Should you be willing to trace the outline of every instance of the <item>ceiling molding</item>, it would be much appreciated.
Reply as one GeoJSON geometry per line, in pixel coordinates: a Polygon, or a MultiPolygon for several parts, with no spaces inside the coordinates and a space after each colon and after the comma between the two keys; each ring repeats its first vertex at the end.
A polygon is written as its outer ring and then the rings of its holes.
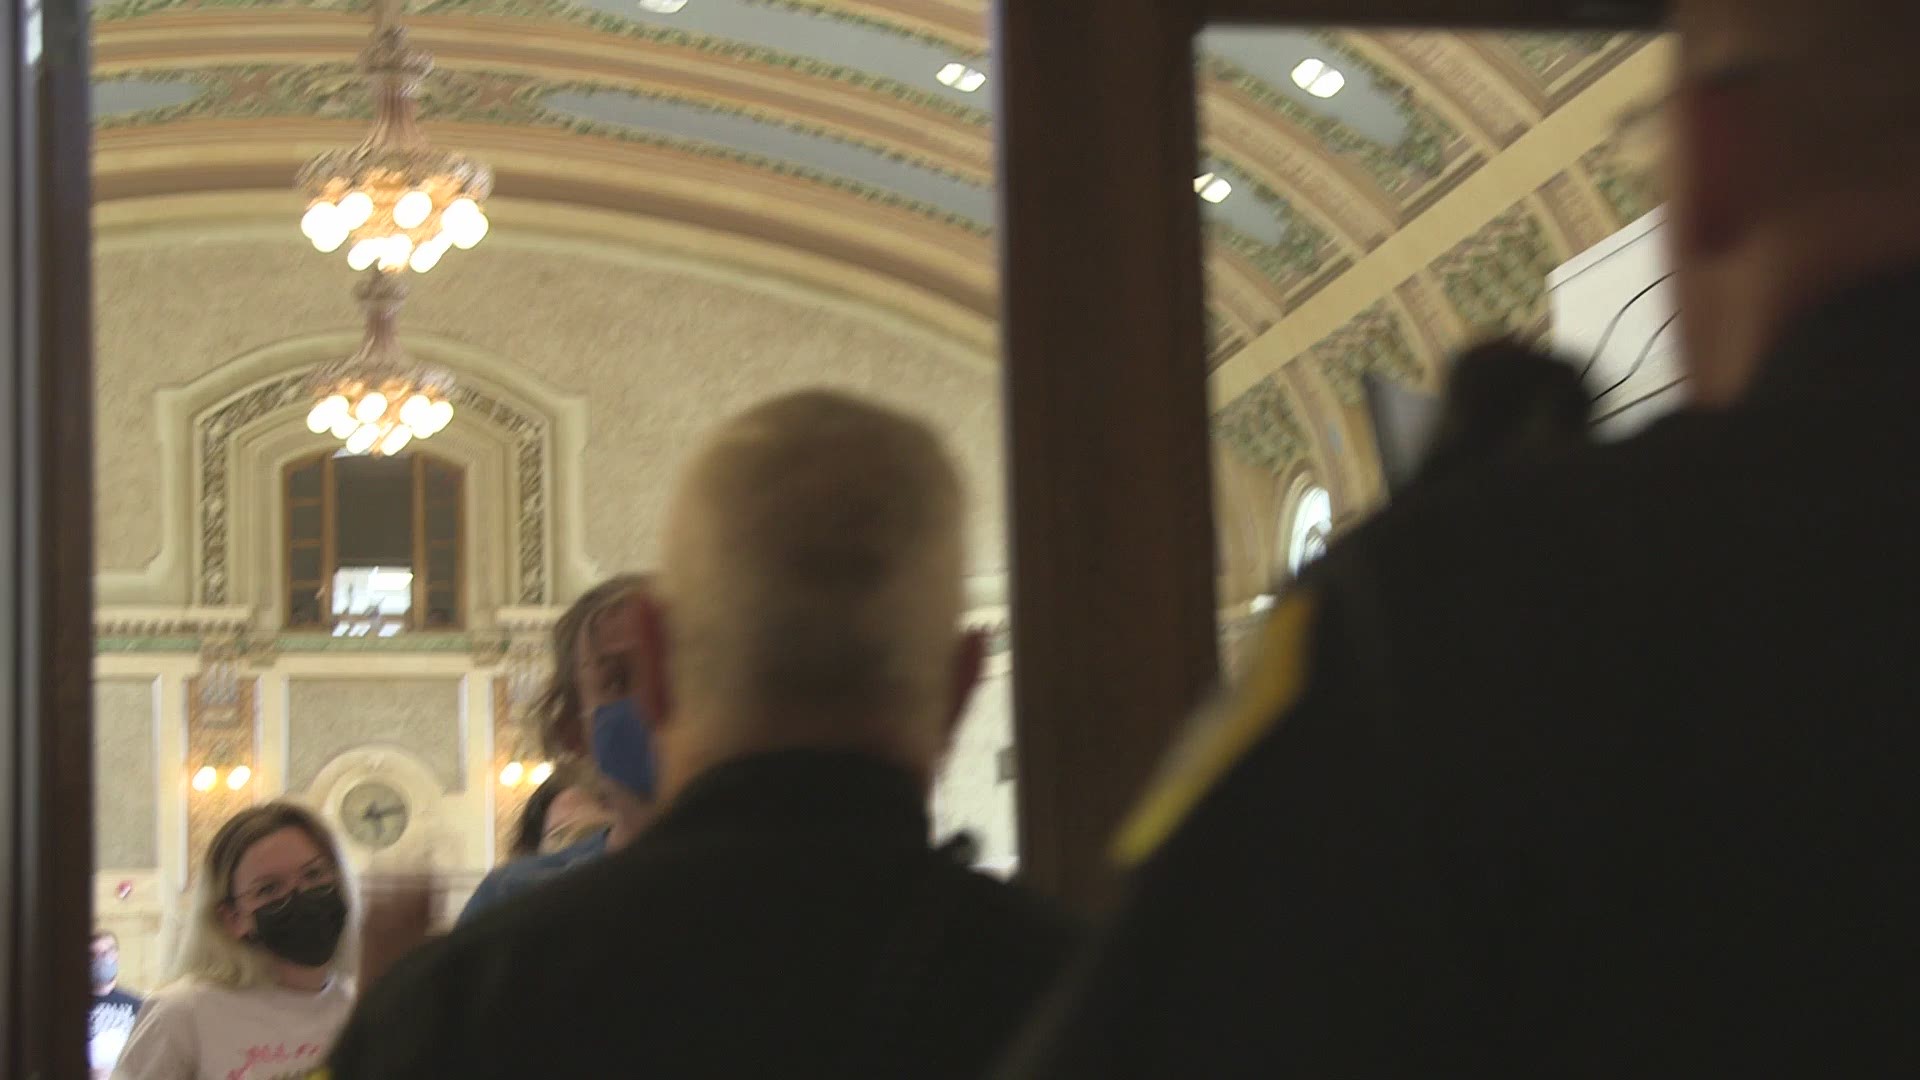
{"type": "MultiPolygon", "coordinates": [[[[497,197],[488,206],[496,225],[486,246],[579,256],[586,259],[700,277],[846,314],[921,341],[932,353],[979,371],[996,368],[997,320],[908,284],[899,277],[805,251],[787,243],[598,208],[497,197]]],[[[184,193],[104,202],[95,209],[95,242],[100,250],[210,240],[282,243],[297,237],[298,198],[291,193],[268,189],[184,193]]]]}
{"type": "Polygon", "coordinates": [[[1349,271],[1216,370],[1210,383],[1214,402],[1230,402],[1271,373],[1282,368],[1406,280],[1414,276],[1488,221],[1490,207],[1511,208],[1569,167],[1576,167],[1589,149],[1606,141],[1621,110],[1666,80],[1672,62],[1671,41],[1658,40],[1640,49],[1461,183],[1422,215],[1412,220],[1349,271]]]}
{"type": "MultiPolygon", "coordinates": [[[[703,53],[655,40],[628,41],[570,25],[551,28],[525,20],[459,21],[452,25],[426,19],[409,29],[412,42],[434,54],[436,69],[429,79],[422,117],[431,124],[450,107],[473,113],[491,103],[475,94],[434,93],[436,83],[463,76],[522,79],[530,99],[559,87],[586,85],[700,102],[841,139],[871,145],[983,183],[991,179],[991,146],[986,114],[926,95],[878,94],[859,84],[823,78],[795,68],[754,63],[717,63],[703,53]]],[[[332,99],[280,101],[282,112],[303,105],[309,116],[321,108],[365,112],[360,81],[352,66],[366,39],[365,21],[333,13],[225,13],[215,15],[167,14],[101,28],[94,55],[95,79],[150,73],[231,70],[241,55],[249,68],[310,68],[337,76],[332,99]]],[[[498,122],[528,122],[528,117],[505,115],[498,122]]],[[[267,76],[250,73],[250,87],[267,76]]]]}

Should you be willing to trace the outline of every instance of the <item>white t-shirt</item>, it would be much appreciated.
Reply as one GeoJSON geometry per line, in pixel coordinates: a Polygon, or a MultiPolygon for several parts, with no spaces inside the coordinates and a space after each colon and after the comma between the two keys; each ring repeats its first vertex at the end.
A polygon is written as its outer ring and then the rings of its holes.
{"type": "Polygon", "coordinates": [[[114,1072],[112,1080],[302,1080],[323,1066],[334,1041],[349,1015],[353,1001],[352,980],[337,978],[320,992],[304,992],[273,986],[236,990],[196,980],[180,981],[148,997],[114,1072]]]}

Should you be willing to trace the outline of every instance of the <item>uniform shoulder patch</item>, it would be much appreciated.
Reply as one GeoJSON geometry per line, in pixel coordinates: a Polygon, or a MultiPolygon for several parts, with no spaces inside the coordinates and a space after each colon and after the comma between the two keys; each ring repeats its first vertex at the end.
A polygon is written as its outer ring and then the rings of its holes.
{"type": "Polygon", "coordinates": [[[1203,710],[1172,750],[1145,798],[1124,823],[1114,841],[1113,856],[1121,865],[1134,866],[1148,858],[1173,834],[1212,789],[1298,701],[1305,686],[1313,601],[1311,591],[1299,590],[1284,598],[1267,619],[1255,659],[1241,686],[1220,703],[1203,710]]]}

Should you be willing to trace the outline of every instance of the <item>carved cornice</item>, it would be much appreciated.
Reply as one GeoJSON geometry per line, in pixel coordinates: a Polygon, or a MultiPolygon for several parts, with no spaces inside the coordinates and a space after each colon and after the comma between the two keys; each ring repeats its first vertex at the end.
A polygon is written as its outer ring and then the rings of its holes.
{"type": "Polygon", "coordinates": [[[94,613],[94,632],[96,637],[135,638],[233,637],[247,633],[253,626],[253,611],[244,607],[196,607],[192,608],[101,608],[94,613]]]}

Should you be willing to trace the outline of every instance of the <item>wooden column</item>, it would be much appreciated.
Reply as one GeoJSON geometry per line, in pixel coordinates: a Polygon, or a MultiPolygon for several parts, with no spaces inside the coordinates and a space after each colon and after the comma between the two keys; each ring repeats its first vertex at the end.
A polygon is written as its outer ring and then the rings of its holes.
{"type": "Polygon", "coordinates": [[[49,0],[38,23],[43,36],[37,66],[23,62],[24,4],[8,0],[0,40],[0,110],[5,110],[0,189],[0,260],[5,260],[0,332],[6,363],[0,429],[4,539],[0,539],[0,720],[0,972],[0,1076],[61,1078],[85,1076],[89,988],[85,962],[92,901],[92,419],[89,70],[86,7],[71,0],[49,0]]]}
{"type": "Polygon", "coordinates": [[[1083,908],[1097,902],[1111,885],[1106,846],[1122,814],[1133,804],[1175,730],[1216,676],[1214,565],[1198,205],[1191,185],[1197,163],[1191,15],[1167,0],[1102,0],[1098,3],[998,0],[995,48],[1002,206],[1004,385],[1010,479],[1013,639],[1022,877],[1046,893],[1083,908]]]}

